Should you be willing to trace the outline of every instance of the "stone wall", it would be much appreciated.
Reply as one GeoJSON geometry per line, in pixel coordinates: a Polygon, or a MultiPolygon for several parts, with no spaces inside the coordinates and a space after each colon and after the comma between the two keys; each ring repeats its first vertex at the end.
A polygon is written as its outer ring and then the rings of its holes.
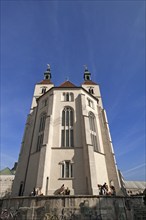
{"type": "Polygon", "coordinates": [[[146,220],[146,207],[143,203],[143,197],[121,197],[115,196],[117,197],[101,196],[38,196],[36,197],[20,197],[0,200],[0,204],[1,220],[8,219],[13,220],[11,219],[20,220],[102,220],[146,220]]]}
{"type": "Polygon", "coordinates": [[[0,198],[1,198],[5,196],[9,196],[11,193],[12,184],[14,179],[15,175],[0,175],[0,198]]]}

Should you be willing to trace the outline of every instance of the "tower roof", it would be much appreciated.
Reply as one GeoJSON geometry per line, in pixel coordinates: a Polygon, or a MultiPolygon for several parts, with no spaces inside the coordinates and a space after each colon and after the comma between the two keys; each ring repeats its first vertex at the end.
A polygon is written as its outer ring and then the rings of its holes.
{"type": "Polygon", "coordinates": [[[49,80],[51,79],[45,79],[40,82],[36,84],[54,84],[49,80]]]}
{"type": "Polygon", "coordinates": [[[91,80],[86,80],[81,84],[86,85],[97,85],[97,83],[96,83],[91,80]]]}
{"type": "Polygon", "coordinates": [[[70,88],[75,87],[76,87],[74,84],[69,81],[66,81],[59,86],[60,87],[72,87],[70,88]]]}

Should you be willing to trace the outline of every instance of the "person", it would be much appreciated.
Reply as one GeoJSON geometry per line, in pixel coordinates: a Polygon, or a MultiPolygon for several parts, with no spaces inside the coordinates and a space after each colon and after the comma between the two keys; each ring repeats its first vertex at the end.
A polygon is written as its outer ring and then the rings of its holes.
{"type": "Polygon", "coordinates": [[[115,188],[112,184],[110,187],[111,191],[111,195],[115,196],[116,194],[115,188]]]}
{"type": "Polygon", "coordinates": [[[54,195],[60,195],[61,193],[61,195],[65,194],[65,190],[64,183],[61,187],[54,192],[54,195]]]}
{"type": "Polygon", "coordinates": [[[70,195],[70,191],[68,187],[65,189],[65,195],[70,195]]]}
{"type": "Polygon", "coordinates": [[[36,195],[38,196],[42,195],[40,186],[39,188],[36,188],[36,195]]]}
{"type": "Polygon", "coordinates": [[[37,195],[36,194],[36,190],[34,186],[33,191],[33,196],[37,195]]]}
{"type": "Polygon", "coordinates": [[[108,186],[105,182],[102,187],[103,191],[105,195],[108,195],[108,186]]]}
{"type": "Polygon", "coordinates": [[[34,187],[33,190],[30,194],[30,196],[35,196],[36,195],[36,191],[34,187]]]}
{"type": "Polygon", "coordinates": [[[63,184],[60,189],[60,194],[64,194],[65,193],[65,189],[64,184],[63,184]]]}
{"type": "Polygon", "coordinates": [[[103,186],[100,184],[97,185],[99,190],[99,195],[103,195],[104,191],[103,193],[103,186]]]}

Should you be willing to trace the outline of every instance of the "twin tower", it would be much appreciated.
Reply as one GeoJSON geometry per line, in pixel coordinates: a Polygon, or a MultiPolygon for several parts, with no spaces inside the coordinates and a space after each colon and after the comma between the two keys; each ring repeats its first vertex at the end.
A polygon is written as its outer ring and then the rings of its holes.
{"type": "Polygon", "coordinates": [[[84,75],[84,81],[80,87],[75,85],[69,81],[66,81],[57,87],[51,82],[51,74],[50,67],[49,65],[44,75],[44,79],[40,82],[36,84],[32,101],[31,109],[27,119],[23,139],[15,178],[12,189],[12,196],[27,196],[35,188],[39,189],[43,195],[53,195],[56,189],[60,188],[62,184],[70,189],[70,195],[99,195],[98,185],[102,185],[106,182],[109,187],[111,185],[115,187],[117,194],[119,194],[121,189],[118,172],[116,165],[109,128],[105,109],[103,108],[99,85],[91,80],[91,75],[87,68],[85,68],[84,75]]]}

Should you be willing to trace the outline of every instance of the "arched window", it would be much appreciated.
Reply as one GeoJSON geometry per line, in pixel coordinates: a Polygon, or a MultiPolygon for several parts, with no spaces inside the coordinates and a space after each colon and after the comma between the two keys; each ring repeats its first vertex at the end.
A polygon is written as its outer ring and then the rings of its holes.
{"type": "Polygon", "coordinates": [[[90,87],[89,89],[89,93],[92,94],[94,94],[94,90],[93,87],[90,87]]]}
{"type": "Polygon", "coordinates": [[[74,94],[72,93],[70,93],[70,101],[74,101],[74,94]]]}
{"type": "Polygon", "coordinates": [[[42,113],[44,114],[41,114],[39,128],[38,138],[37,143],[37,147],[36,151],[40,151],[41,147],[43,143],[44,133],[45,125],[46,117],[46,113],[42,113]]]}
{"type": "Polygon", "coordinates": [[[73,113],[73,109],[70,107],[64,107],[63,111],[62,112],[62,122],[61,137],[61,146],[64,147],[73,147],[74,143],[73,145],[73,119],[74,121],[73,113]]]}
{"type": "Polygon", "coordinates": [[[42,87],[42,92],[40,93],[44,94],[46,91],[47,87],[42,87]]]}
{"type": "Polygon", "coordinates": [[[99,143],[97,135],[96,127],[96,123],[95,116],[92,112],[89,112],[89,118],[90,132],[91,140],[94,150],[94,151],[99,152],[100,148],[99,150],[99,143]]]}
{"type": "Polygon", "coordinates": [[[85,78],[85,80],[90,80],[90,76],[88,75],[86,75],[85,78]]]}
{"type": "Polygon", "coordinates": [[[69,101],[70,95],[69,97],[69,93],[66,93],[66,100],[64,101],[69,101]]]}

